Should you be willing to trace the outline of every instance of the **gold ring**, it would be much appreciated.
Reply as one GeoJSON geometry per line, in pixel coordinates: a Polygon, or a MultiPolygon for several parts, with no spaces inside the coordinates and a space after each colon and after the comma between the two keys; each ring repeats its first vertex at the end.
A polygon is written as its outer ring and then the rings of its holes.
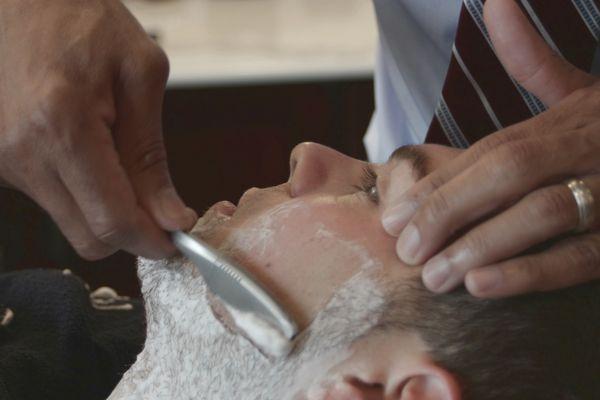
{"type": "Polygon", "coordinates": [[[584,232],[591,228],[594,218],[594,198],[592,192],[582,179],[572,179],[566,182],[567,187],[570,189],[574,197],[578,208],[579,220],[575,230],[578,233],[584,232]]]}

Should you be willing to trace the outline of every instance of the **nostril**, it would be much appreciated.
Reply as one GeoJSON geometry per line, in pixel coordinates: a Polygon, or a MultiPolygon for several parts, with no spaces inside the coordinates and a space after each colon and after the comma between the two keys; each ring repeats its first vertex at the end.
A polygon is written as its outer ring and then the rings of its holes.
{"type": "Polygon", "coordinates": [[[323,188],[327,181],[328,170],[331,165],[328,161],[327,154],[323,151],[324,147],[322,146],[310,143],[302,143],[295,147],[290,157],[290,193],[292,197],[299,197],[323,188]]]}

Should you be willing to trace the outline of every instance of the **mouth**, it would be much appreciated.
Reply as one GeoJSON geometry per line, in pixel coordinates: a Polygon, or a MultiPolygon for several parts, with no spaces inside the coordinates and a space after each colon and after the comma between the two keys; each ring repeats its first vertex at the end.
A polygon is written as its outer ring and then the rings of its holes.
{"type": "Polygon", "coordinates": [[[217,227],[231,219],[237,208],[234,204],[228,201],[222,201],[212,205],[197,222],[192,231],[201,238],[205,240],[208,240],[214,232],[217,227]]]}
{"type": "Polygon", "coordinates": [[[248,204],[251,204],[261,200],[259,198],[267,196],[270,198],[277,198],[282,201],[285,200],[289,200],[291,197],[291,191],[289,181],[279,185],[262,189],[255,187],[249,189],[245,191],[238,202],[237,208],[243,207],[248,204]]]}
{"type": "Polygon", "coordinates": [[[232,217],[235,212],[237,208],[238,207],[234,204],[228,201],[222,201],[215,204],[211,207],[211,210],[215,212],[217,215],[221,215],[227,217],[232,217]]]}
{"type": "Polygon", "coordinates": [[[216,228],[227,223],[238,215],[243,218],[258,212],[265,207],[271,207],[291,199],[289,183],[285,183],[277,186],[261,189],[255,187],[247,190],[241,197],[237,206],[229,201],[221,201],[211,206],[199,220],[193,230],[197,233],[204,239],[214,232],[216,228]]]}

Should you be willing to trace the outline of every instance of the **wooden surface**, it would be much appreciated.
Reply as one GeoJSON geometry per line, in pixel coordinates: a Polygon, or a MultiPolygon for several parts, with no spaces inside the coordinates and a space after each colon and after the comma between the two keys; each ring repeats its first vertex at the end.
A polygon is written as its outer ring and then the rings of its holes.
{"type": "MultiPolygon", "coordinates": [[[[184,89],[170,90],[166,93],[164,112],[165,139],[173,178],[180,193],[187,203],[200,213],[216,201],[227,199],[236,202],[243,191],[252,186],[264,187],[280,183],[287,179],[289,151],[297,144],[304,141],[314,141],[328,145],[355,157],[364,158],[362,139],[373,110],[372,81],[368,80],[357,80],[280,85],[184,89]]],[[[134,256],[120,253],[98,262],[87,262],[79,258],[70,248],[52,222],[37,206],[20,194],[0,188],[0,270],[30,268],[35,267],[70,268],[94,287],[109,285],[126,294],[135,295],[139,293],[134,266],[134,256]]]]}

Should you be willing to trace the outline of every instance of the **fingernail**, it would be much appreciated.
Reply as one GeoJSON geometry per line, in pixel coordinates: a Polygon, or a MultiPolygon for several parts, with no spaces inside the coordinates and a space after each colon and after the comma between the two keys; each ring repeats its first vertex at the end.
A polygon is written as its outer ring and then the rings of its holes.
{"type": "Polygon", "coordinates": [[[422,273],[423,282],[427,288],[433,291],[439,291],[441,287],[445,284],[450,276],[450,265],[447,258],[441,256],[431,259],[425,266],[422,273]]]}
{"type": "Polygon", "coordinates": [[[398,236],[402,229],[414,214],[417,208],[416,204],[413,202],[405,202],[392,208],[384,213],[382,217],[382,224],[387,233],[393,236],[398,236]]]}
{"type": "Polygon", "coordinates": [[[174,189],[170,188],[162,191],[159,196],[161,209],[166,217],[172,221],[176,222],[178,226],[182,229],[191,223],[190,222],[193,213],[195,215],[194,211],[186,207],[185,205],[177,194],[174,189]]]}
{"type": "Polygon", "coordinates": [[[417,227],[413,224],[409,224],[404,230],[400,236],[398,240],[398,244],[397,251],[400,258],[406,263],[413,264],[420,245],[421,240],[419,231],[417,227]]]}
{"type": "Polygon", "coordinates": [[[483,294],[492,290],[501,285],[503,279],[503,275],[499,268],[492,267],[490,268],[484,268],[470,272],[468,276],[468,288],[470,292],[474,292],[476,294],[483,294]]]}

